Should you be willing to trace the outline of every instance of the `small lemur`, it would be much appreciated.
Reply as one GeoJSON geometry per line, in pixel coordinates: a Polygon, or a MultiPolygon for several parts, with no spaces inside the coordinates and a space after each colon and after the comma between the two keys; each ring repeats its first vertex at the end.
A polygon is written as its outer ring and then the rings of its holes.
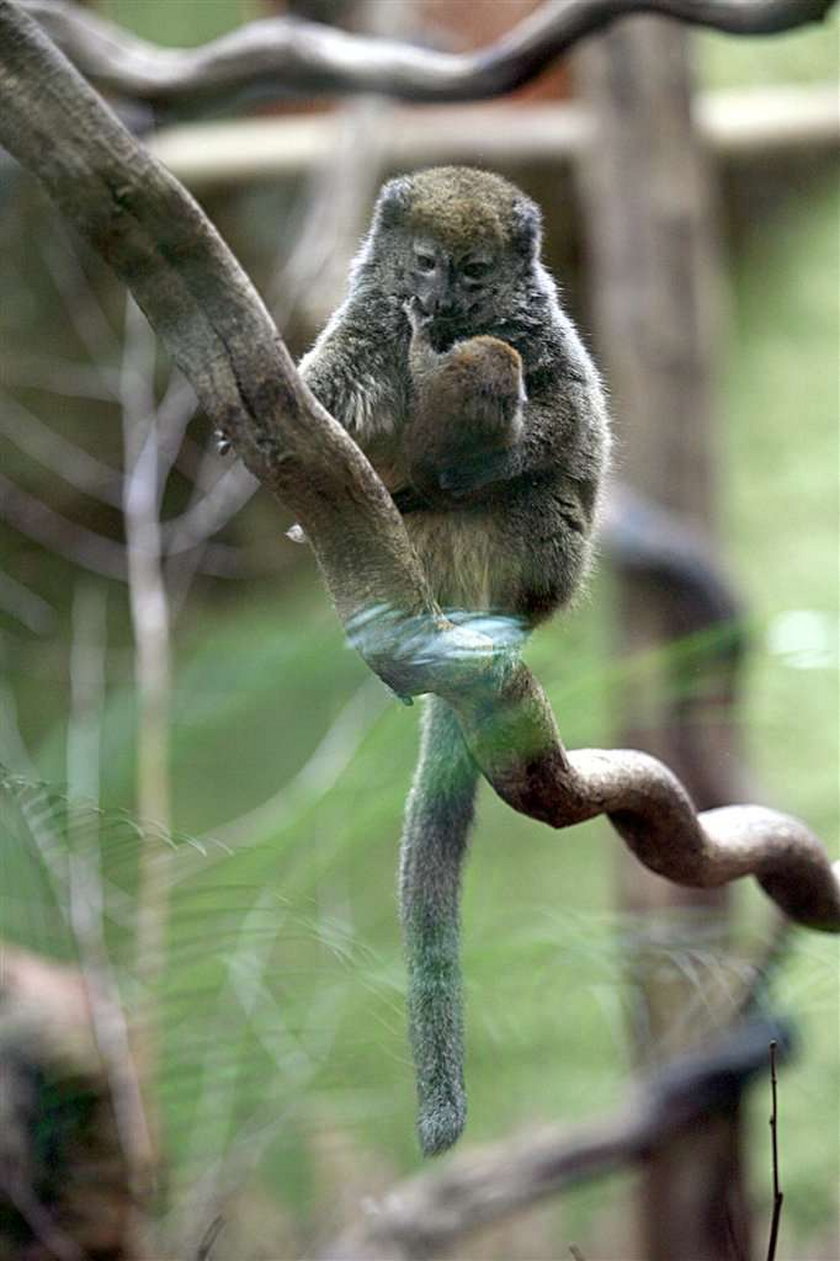
{"type": "MultiPolygon", "coordinates": [[[[379,194],[369,232],[351,270],[348,294],[299,367],[318,400],[353,434],[392,493],[439,605],[454,616],[477,613],[509,620],[523,633],[574,598],[588,569],[599,494],[608,457],[608,423],[601,381],[540,260],[541,218],[535,202],[498,175],[467,167],[429,169],[387,182],[379,194]]],[[[400,899],[409,975],[409,1030],[417,1074],[420,1142],[425,1153],[441,1152],[455,1142],[464,1126],[463,1025],[459,958],[459,884],[479,774],[447,703],[431,695],[425,709],[420,756],[407,806],[401,850],[400,899]]]]}

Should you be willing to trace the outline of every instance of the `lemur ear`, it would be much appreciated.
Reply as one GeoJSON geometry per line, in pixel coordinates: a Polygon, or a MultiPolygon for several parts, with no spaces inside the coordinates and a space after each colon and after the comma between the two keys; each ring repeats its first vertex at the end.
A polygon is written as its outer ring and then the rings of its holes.
{"type": "Polygon", "coordinates": [[[513,242],[525,258],[536,259],[540,253],[542,237],[542,217],[539,207],[528,198],[522,197],[515,200],[512,210],[513,225],[513,242]]]}
{"type": "Polygon", "coordinates": [[[406,176],[399,176],[387,182],[383,186],[377,199],[374,214],[375,221],[379,226],[388,227],[395,226],[402,222],[411,204],[412,196],[412,186],[410,178],[406,176]]]}

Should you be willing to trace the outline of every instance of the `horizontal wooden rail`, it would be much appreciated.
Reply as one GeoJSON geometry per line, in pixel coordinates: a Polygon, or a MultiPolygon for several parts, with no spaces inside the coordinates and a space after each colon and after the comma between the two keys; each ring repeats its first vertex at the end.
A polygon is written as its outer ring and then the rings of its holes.
{"type": "MultiPolygon", "coordinates": [[[[378,118],[383,166],[392,169],[411,169],[419,166],[464,161],[510,168],[530,161],[571,162],[586,145],[589,133],[588,111],[581,105],[571,102],[552,104],[429,106],[423,109],[395,107],[378,118]]],[[[344,136],[340,115],[332,110],[316,114],[246,118],[229,121],[199,122],[165,127],[149,139],[150,150],[180,179],[193,188],[299,175],[330,159],[344,136]]],[[[707,92],[698,97],[698,120],[701,133],[712,152],[721,159],[779,155],[802,148],[834,150],[840,147],[840,113],[835,85],[822,85],[707,92]]]]}

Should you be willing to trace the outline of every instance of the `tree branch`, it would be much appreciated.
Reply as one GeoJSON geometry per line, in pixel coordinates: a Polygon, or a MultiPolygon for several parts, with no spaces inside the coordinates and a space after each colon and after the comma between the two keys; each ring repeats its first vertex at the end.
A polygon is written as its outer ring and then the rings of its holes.
{"type": "Polygon", "coordinates": [[[410,1261],[454,1254],[462,1237],[535,1204],[575,1184],[604,1175],[631,1162],[643,1161],[677,1134],[692,1131],[716,1113],[735,1108],[747,1083],[765,1067],[769,1040],[780,1037],[783,1053],[790,1050],[790,1032],[774,1022],[756,1019],[739,1024],[710,1049],[681,1056],[650,1076],[637,1095],[613,1116],[573,1131],[557,1124],[458,1155],[444,1167],[401,1182],[376,1203],[367,1203],[365,1219],[332,1243],[320,1256],[331,1261],[410,1261]]]}
{"type": "Polygon", "coordinates": [[[499,96],[524,84],[575,43],[630,13],[657,13],[686,23],[738,34],[770,34],[824,19],[833,0],[549,0],[494,45],[474,53],[451,54],[349,33],[321,24],[281,18],[252,22],[195,50],[157,47],[64,0],[28,0],[28,8],[78,68],[105,89],[160,104],[193,103],[208,97],[232,97],[246,88],[272,98],[294,90],[320,94],[373,92],[413,101],[464,101],[499,96]]]}
{"type": "Polygon", "coordinates": [[[119,471],[112,468],[52,428],[11,395],[0,390],[0,435],[79,491],[112,506],[120,507],[122,492],[122,477],[119,471]]]}
{"type": "Polygon", "coordinates": [[[0,614],[13,618],[36,635],[45,635],[56,626],[56,610],[39,595],[33,592],[0,568],[0,614]]]}
{"type": "MultiPolygon", "coordinates": [[[[0,471],[0,519],[7,521],[16,530],[48,550],[93,573],[120,581],[127,581],[126,550],[122,543],[67,518],[8,478],[0,471]]],[[[185,538],[178,542],[177,550],[179,554],[191,547],[202,546],[201,571],[213,577],[232,578],[243,575],[243,567],[238,549],[220,542],[203,545],[199,539],[192,543],[185,538]]]]}
{"type": "Polygon", "coordinates": [[[566,754],[541,687],[522,663],[497,654],[484,634],[447,623],[429,597],[423,574],[392,501],[364,455],[304,386],[258,295],[202,212],[181,186],[140,147],[25,13],[9,0],[0,0],[0,140],[41,179],[64,212],[124,279],[196,390],[209,417],[229,434],[248,468],[294,513],[311,540],[322,574],[352,640],[375,672],[402,696],[433,691],[454,705],[471,751],[496,792],[514,808],[559,828],[606,813],[630,848],[649,868],[681,884],[712,886],[752,873],[789,916],[817,928],[840,931],[840,877],[805,824],[758,807],[730,807],[697,815],[682,785],[660,762],[636,752],[590,750],[566,754]]]}
{"type": "Polygon", "coordinates": [[[370,606],[391,604],[411,614],[434,612],[420,567],[409,546],[396,508],[370,465],[353,442],[306,389],[259,296],[201,210],[177,182],[144,151],[19,7],[7,0],[1,3],[0,138],[14,156],[38,175],[59,207],[122,277],[194,387],[209,418],[232,436],[247,467],[292,509],[309,535],[336,603],[345,618],[370,606]],[[369,554],[377,563],[359,567],[358,558],[369,554]]]}

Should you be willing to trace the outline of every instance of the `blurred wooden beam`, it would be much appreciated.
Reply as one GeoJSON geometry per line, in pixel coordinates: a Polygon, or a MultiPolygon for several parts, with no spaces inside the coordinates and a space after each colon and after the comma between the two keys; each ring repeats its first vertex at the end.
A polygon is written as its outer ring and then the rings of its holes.
{"type": "MultiPolygon", "coordinates": [[[[403,168],[462,160],[503,166],[537,160],[569,162],[585,148],[591,131],[587,108],[575,102],[552,105],[488,105],[396,107],[383,118],[383,156],[388,167],[403,168]]],[[[300,174],[333,156],[343,136],[340,113],[332,111],[315,114],[262,117],[180,125],[163,129],[148,140],[151,151],[179,178],[194,188],[216,183],[228,184],[300,174]]],[[[800,148],[835,150],[840,146],[840,107],[834,84],[707,92],[698,97],[697,120],[702,141],[721,159],[779,154],[800,148]]]]}

